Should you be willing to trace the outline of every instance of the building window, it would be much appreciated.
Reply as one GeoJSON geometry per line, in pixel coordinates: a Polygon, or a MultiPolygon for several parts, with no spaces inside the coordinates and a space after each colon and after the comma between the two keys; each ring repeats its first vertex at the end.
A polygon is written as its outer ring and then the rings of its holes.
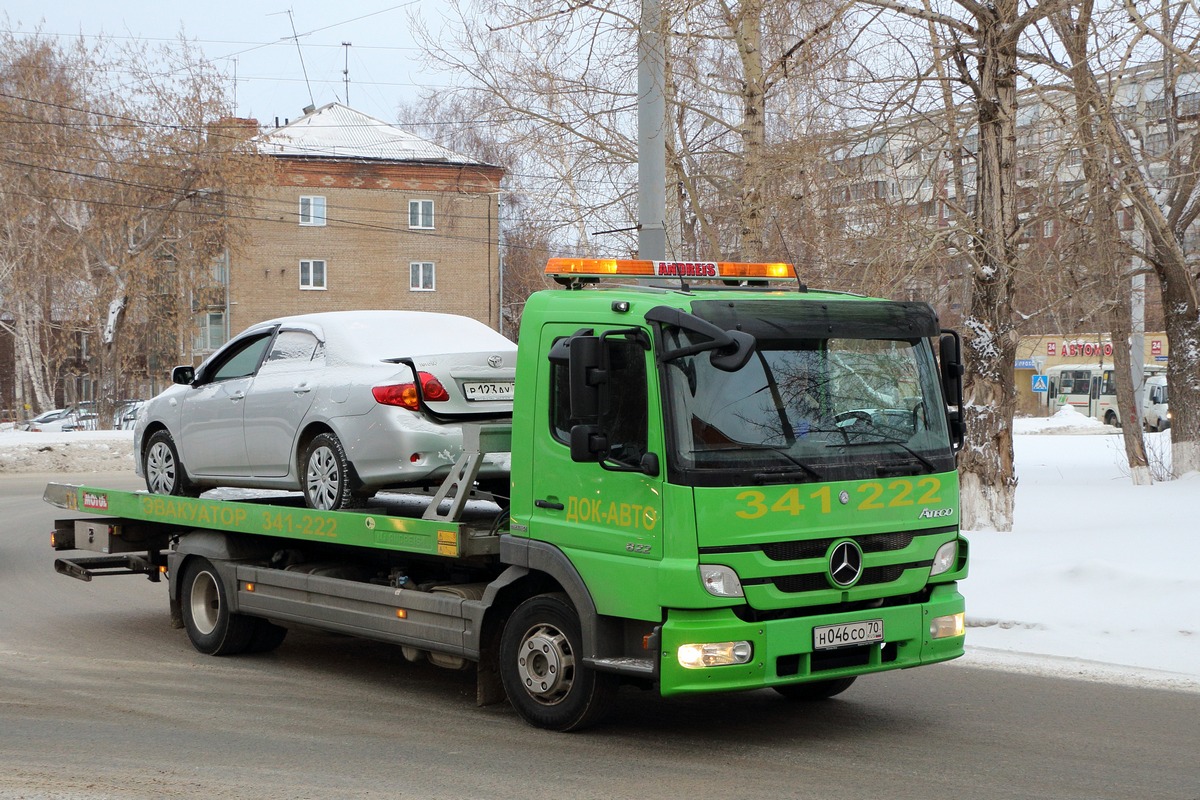
{"type": "Polygon", "coordinates": [[[199,316],[200,326],[195,343],[197,350],[208,351],[216,350],[226,342],[227,338],[226,332],[225,313],[219,312],[206,312],[199,316]]]}
{"type": "Polygon", "coordinates": [[[323,290],[327,288],[326,281],[326,262],[322,260],[301,260],[300,265],[300,289],[305,290],[323,290]]]}
{"type": "Polygon", "coordinates": [[[1052,238],[1054,234],[1054,222],[1051,220],[1047,220],[1043,222],[1043,238],[1052,238]]]}
{"type": "Polygon", "coordinates": [[[324,196],[300,196],[299,201],[299,225],[304,226],[326,226],[326,200],[324,196]]]}
{"type": "Polygon", "coordinates": [[[411,200],[409,203],[409,229],[434,229],[434,205],[432,200],[411,200]]]}
{"type": "Polygon", "coordinates": [[[434,263],[430,262],[410,262],[410,291],[435,291],[435,270],[434,263]]]}

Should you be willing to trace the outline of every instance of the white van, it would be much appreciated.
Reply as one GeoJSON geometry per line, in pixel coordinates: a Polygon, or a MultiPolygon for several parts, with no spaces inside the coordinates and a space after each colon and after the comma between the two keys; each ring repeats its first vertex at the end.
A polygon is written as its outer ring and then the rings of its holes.
{"type": "Polygon", "coordinates": [[[1171,419],[1168,404],[1168,389],[1165,376],[1158,375],[1146,378],[1143,404],[1143,427],[1148,431],[1161,431],[1170,427],[1171,419]]]}

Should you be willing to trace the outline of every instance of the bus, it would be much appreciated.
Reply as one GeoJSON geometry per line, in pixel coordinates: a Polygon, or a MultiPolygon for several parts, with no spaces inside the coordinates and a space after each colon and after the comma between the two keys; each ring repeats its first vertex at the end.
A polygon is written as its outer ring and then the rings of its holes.
{"type": "MultiPolygon", "coordinates": [[[[1069,404],[1081,413],[1117,427],[1121,426],[1121,417],[1116,396],[1115,369],[1112,365],[1084,364],[1063,364],[1046,368],[1045,373],[1048,378],[1047,404],[1050,410],[1069,404]]],[[[1144,378],[1165,374],[1166,368],[1162,365],[1145,365],[1143,373],[1144,378]]]]}

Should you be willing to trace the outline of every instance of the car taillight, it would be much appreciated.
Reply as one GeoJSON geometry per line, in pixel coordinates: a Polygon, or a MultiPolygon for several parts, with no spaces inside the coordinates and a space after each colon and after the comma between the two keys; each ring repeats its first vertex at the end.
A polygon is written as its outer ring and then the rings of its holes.
{"type": "MultiPolygon", "coordinates": [[[[419,410],[416,387],[413,382],[373,387],[372,393],[378,403],[403,407],[415,411],[419,410]]],[[[449,399],[449,395],[442,383],[434,376],[425,372],[420,372],[421,393],[425,402],[434,402],[445,401],[449,399]]]]}

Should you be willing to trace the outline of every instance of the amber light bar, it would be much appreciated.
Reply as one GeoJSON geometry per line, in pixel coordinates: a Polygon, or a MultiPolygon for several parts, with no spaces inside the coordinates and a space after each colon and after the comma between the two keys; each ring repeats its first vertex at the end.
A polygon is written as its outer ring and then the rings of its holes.
{"type": "Polygon", "coordinates": [[[561,278],[577,277],[584,278],[619,277],[707,280],[769,280],[798,281],[793,264],[782,262],[762,262],[756,263],[689,261],[663,261],[620,259],[575,258],[550,258],[544,274],[561,278]]]}

